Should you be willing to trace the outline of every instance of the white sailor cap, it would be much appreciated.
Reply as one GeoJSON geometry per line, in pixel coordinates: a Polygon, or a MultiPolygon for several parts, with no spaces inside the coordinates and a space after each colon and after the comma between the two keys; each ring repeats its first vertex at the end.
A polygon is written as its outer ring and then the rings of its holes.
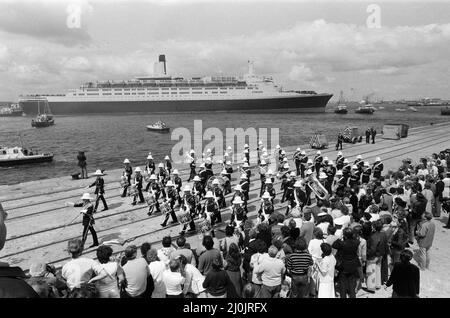
{"type": "Polygon", "coordinates": [[[283,166],[284,169],[289,169],[289,164],[287,163],[286,162],[283,166]]]}
{"type": "Polygon", "coordinates": [[[273,173],[274,172],[270,169],[268,169],[266,173],[268,175],[272,175],[273,173]]]}
{"type": "Polygon", "coordinates": [[[242,189],[240,185],[239,184],[235,186],[234,190],[237,191],[241,191],[242,189]]]}
{"type": "Polygon", "coordinates": [[[265,160],[261,160],[260,165],[266,165],[266,161],[265,160]]]}
{"type": "Polygon", "coordinates": [[[280,145],[278,145],[277,144],[276,149],[279,149],[280,147],[280,145]]]}
{"type": "Polygon", "coordinates": [[[348,159],[346,158],[345,160],[344,158],[344,162],[345,164],[349,163],[348,159]]]}
{"type": "Polygon", "coordinates": [[[329,160],[328,163],[329,166],[335,165],[334,164],[333,160],[329,160]]]}
{"type": "Polygon", "coordinates": [[[221,172],[221,174],[227,174],[227,172],[224,168],[221,172]]]}
{"type": "Polygon", "coordinates": [[[192,189],[188,186],[190,185],[186,185],[183,190],[185,192],[190,192],[191,190],[192,189]]]}
{"type": "Polygon", "coordinates": [[[271,197],[269,193],[270,192],[265,191],[262,197],[264,199],[270,199],[271,197]]]}
{"type": "Polygon", "coordinates": [[[312,164],[313,163],[312,159],[308,159],[307,162],[308,164],[312,164]]]}
{"type": "Polygon", "coordinates": [[[356,170],[357,168],[358,170],[358,166],[354,165],[353,164],[351,168],[356,170]]]}
{"type": "Polygon", "coordinates": [[[214,179],[212,183],[214,185],[218,185],[219,184],[219,180],[218,179],[214,179]]]}
{"type": "Polygon", "coordinates": [[[207,191],[206,196],[205,194],[205,198],[213,198],[214,197],[212,191],[207,191]]]}
{"type": "Polygon", "coordinates": [[[317,155],[321,155],[321,151],[319,149],[316,153],[317,155]]]}
{"type": "Polygon", "coordinates": [[[166,183],[166,185],[167,187],[172,186],[174,186],[173,182],[170,180],[166,183]]]}
{"type": "Polygon", "coordinates": [[[160,168],[164,168],[164,164],[163,163],[159,163],[158,166],[160,168]]]}
{"type": "Polygon", "coordinates": [[[296,148],[296,151],[301,151],[301,149],[300,148],[296,148]]]}
{"type": "Polygon", "coordinates": [[[328,161],[329,160],[328,157],[325,156],[323,159],[324,161],[328,161]]]}
{"type": "Polygon", "coordinates": [[[296,172],[292,171],[290,173],[291,178],[292,177],[296,177],[296,172]]]}
{"type": "Polygon", "coordinates": [[[249,148],[249,146],[250,145],[246,144],[245,143],[244,148],[249,148]]]}
{"type": "Polygon", "coordinates": [[[173,174],[175,175],[180,173],[178,171],[177,169],[174,169],[172,173],[173,174]]]}
{"type": "Polygon", "coordinates": [[[309,169],[306,171],[306,175],[311,175],[312,174],[312,170],[310,169],[309,169]]]}
{"type": "Polygon", "coordinates": [[[304,151],[301,151],[301,155],[306,155],[306,151],[302,150],[304,151]]]}
{"type": "Polygon", "coordinates": [[[170,160],[170,158],[167,154],[164,159],[166,160],[170,160]]]}
{"type": "Polygon", "coordinates": [[[288,162],[288,158],[286,156],[284,159],[283,157],[283,162],[288,162]]]}
{"type": "Polygon", "coordinates": [[[362,156],[361,155],[357,155],[356,159],[357,158],[358,159],[362,159],[362,156]]]}
{"type": "Polygon", "coordinates": [[[266,179],[265,184],[272,184],[272,182],[271,178],[267,178],[269,179],[266,179]]]}
{"type": "Polygon", "coordinates": [[[249,166],[248,162],[244,162],[243,165],[243,167],[249,167],[249,166]]]}
{"type": "Polygon", "coordinates": [[[337,176],[342,176],[343,174],[342,170],[338,170],[336,173],[337,176]]]}
{"type": "Polygon", "coordinates": [[[84,193],[81,198],[81,200],[93,200],[93,199],[89,193],[84,193]]]}
{"type": "Polygon", "coordinates": [[[369,162],[364,162],[364,166],[366,167],[370,167],[370,166],[369,162]]]}
{"type": "Polygon", "coordinates": [[[135,172],[141,172],[142,171],[140,167],[136,167],[135,170],[135,172]]]}
{"type": "Polygon", "coordinates": [[[200,177],[197,175],[195,176],[194,177],[193,181],[201,181],[200,177]]]}
{"type": "Polygon", "coordinates": [[[381,158],[380,157],[376,157],[376,161],[379,162],[381,161],[381,158]]]}
{"type": "Polygon", "coordinates": [[[247,179],[247,175],[246,174],[242,174],[240,177],[240,179],[247,179]]]}
{"type": "Polygon", "coordinates": [[[303,183],[301,180],[297,180],[294,184],[294,187],[302,187],[303,183]]]}
{"type": "Polygon", "coordinates": [[[231,165],[231,161],[226,161],[226,165],[231,165]]]}
{"type": "Polygon", "coordinates": [[[129,159],[126,159],[122,162],[125,163],[123,164],[130,163],[130,160],[129,159]]]}
{"type": "Polygon", "coordinates": [[[157,178],[155,174],[153,174],[150,176],[150,180],[157,180],[157,178]]]}
{"type": "Polygon", "coordinates": [[[242,204],[243,202],[240,196],[238,196],[236,197],[235,198],[233,201],[233,204],[242,204]]]}
{"type": "Polygon", "coordinates": [[[320,172],[319,175],[319,179],[326,179],[327,177],[327,176],[324,172],[320,172]]]}
{"type": "Polygon", "coordinates": [[[342,156],[343,154],[340,150],[337,154],[338,156],[342,156]]]}

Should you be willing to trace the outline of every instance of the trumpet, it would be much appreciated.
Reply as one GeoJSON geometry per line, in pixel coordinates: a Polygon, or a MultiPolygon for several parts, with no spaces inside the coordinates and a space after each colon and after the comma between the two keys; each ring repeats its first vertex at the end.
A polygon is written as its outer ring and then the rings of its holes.
{"type": "Polygon", "coordinates": [[[319,181],[316,177],[313,176],[308,180],[306,184],[308,185],[313,192],[319,199],[323,200],[327,197],[329,193],[328,192],[325,188],[319,181]]]}

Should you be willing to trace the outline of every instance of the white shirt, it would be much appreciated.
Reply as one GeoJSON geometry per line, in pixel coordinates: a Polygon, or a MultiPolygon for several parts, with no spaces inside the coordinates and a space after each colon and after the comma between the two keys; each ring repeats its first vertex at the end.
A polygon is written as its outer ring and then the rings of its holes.
{"type": "Polygon", "coordinates": [[[186,264],[185,269],[186,277],[184,290],[188,292],[190,292],[197,295],[202,292],[206,290],[203,287],[203,283],[205,279],[205,278],[197,268],[191,264],[186,264]]]}
{"type": "Polygon", "coordinates": [[[162,260],[168,267],[168,265],[170,261],[170,256],[172,252],[176,250],[174,247],[167,247],[169,248],[162,247],[157,251],[157,255],[161,262],[162,260]]]}
{"type": "Polygon", "coordinates": [[[127,281],[127,285],[126,290],[131,296],[135,297],[140,295],[145,292],[147,285],[147,279],[149,272],[147,263],[144,258],[138,258],[133,260],[129,260],[123,267],[124,273],[127,281]]]}
{"type": "Polygon", "coordinates": [[[252,282],[256,284],[261,284],[263,283],[261,279],[260,280],[260,275],[257,275],[256,271],[254,270],[257,265],[262,262],[264,258],[268,257],[270,256],[266,253],[262,254],[258,253],[256,253],[251,256],[250,265],[253,269],[252,274],[252,282]]]}
{"type": "Polygon", "coordinates": [[[342,224],[342,228],[345,228],[349,226],[351,222],[351,217],[348,215],[342,215],[341,217],[337,218],[334,220],[336,224],[336,221],[339,220],[339,221],[337,222],[338,224],[340,220],[341,221],[342,221],[341,224],[342,224]]]}
{"type": "Polygon", "coordinates": [[[313,258],[314,262],[315,261],[321,258],[322,252],[320,245],[324,242],[326,241],[324,240],[322,240],[314,238],[309,242],[308,249],[309,252],[313,258]]]}
{"type": "Polygon", "coordinates": [[[152,294],[152,298],[165,298],[166,292],[166,288],[163,279],[163,274],[166,269],[166,264],[162,261],[153,261],[148,265],[150,273],[152,276],[154,283],[154,290],[152,294]]]}
{"type": "Polygon", "coordinates": [[[82,257],[73,259],[64,265],[62,269],[62,277],[66,280],[67,286],[71,289],[78,287],[83,283],[87,283],[92,277],[94,272],[94,268],[97,264],[93,259],[82,257]]]}
{"type": "Polygon", "coordinates": [[[325,257],[318,262],[319,271],[318,273],[319,277],[319,281],[322,283],[330,283],[334,282],[334,278],[335,274],[334,274],[336,262],[336,260],[333,254],[329,254],[331,255],[325,257]]]}
{"type": "Polygon", "coordinates": [[[255,265],[254,272],[261,273],[262,283],[267,286],[276,286],[281,285],[282,276],[285,271],[285,265],[283,261],[279,259],[268,256],[269,257],[264,257],[255,265]]]}
{"type": "Polygon", "coordinates": [[[182,285],[185,281],[185,279],[181,274],[180,272],[173,272],[169,270],[167,270],[163,272],[163,280],[166,287],[166,294],[169,295],[179,295],[183,292],[182,285]]]}
{"type": "Polygon", "coordinates": [[[108,275],[102,279],[95,282],[97,288],[100,293],[105,292],[112,291],[118,291],[118,286],[117,277],[118,267],[119,265],[115,262],[110,262],[103,264],[99,263],[94,266],[94,271],[96,275],[100,275],[105,273],[108,275]]]}

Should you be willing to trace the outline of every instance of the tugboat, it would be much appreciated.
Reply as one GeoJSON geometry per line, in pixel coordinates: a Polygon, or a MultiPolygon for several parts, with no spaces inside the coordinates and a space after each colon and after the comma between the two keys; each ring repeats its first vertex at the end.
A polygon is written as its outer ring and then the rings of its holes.
{"type": "Polygon", "coordinates": [[[35,119],[32,120],[31,125],[33,127],[39,128],[43,127],[47,127],[53,125],[54,125],[54,120],[47,100],[45,100],[44,103],[44,111],[42,114],[40,111],[40,101],[38,101],[38,114],[35,119]]]}
{"type": "Polygon", "coordinates": [[[367,96],[360,102],[360,106],[355,110],[355,113],[364,114],[373,114],[375,110],[375,109],[371,103],[369,103],[368,96],[367,96]]]}
{"type": "Polygon", "coordinates": [[[170,132],[170,127],[169,127],[162,121],[160,120],[155,123],[151,125],[148,125],[146,126],[148,131],[153,131],[157,132],[166,133],[170,132]]]}
{"type": "Polygon", "coordinates": [[[345,105],[345,101],[343,97],[343,91],[340,91],[340,96],[339,101],[337,107],[334,111],[335,113],[340,114],[348,114],[347,105],[345,105]]]}
{"type": "Polygon", "coordinates": [[[23,108],[17,104],[12,104],[8,107],[1,107],[0,110],[0,117],[16,117],[23,116],[23,108]]]}

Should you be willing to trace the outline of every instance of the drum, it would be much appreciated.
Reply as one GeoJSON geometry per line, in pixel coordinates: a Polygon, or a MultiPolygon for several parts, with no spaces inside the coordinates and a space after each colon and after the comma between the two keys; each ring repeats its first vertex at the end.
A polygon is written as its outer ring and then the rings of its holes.
{"type": "Polygon", "coordinates": [[[177,218],[181,224],[187,224],[191,222],[192,218],[188,209],[183,209],[178,213],[177,218]]]}
{"type": "Polygon", "coordinates": [[[160,209],[163,214],[167,214],[171,212],[171,208],[170,203],[166,201],[167,202],[164,202],[160,205],[160,209]]]}
{"type": "Polygon", "coordinates": [[[204,219],[199,223],[200,231],[203,233],[211,231],[212,227],[211,228],[211,223],[208,219],[204,219]]]}
{"type": "Polygon", "coordinates": [[[146,197],[145,199],[148,205],[148,206],[152,206],[156,204],[156,200],[154,196],[155,195],[153,195],[149,193],[146,197]]]}
{"type": "Polygon", "coordinates": [[[135,185],[132,185],[128,187],[128,195],[131,196],[137,195],[138,193],[137,189],[135,185]]]}
{"type": "Polygon", "coordinates": [[[228,178],[220,176],[212,176],[207,180],[206,187],[207,189],[212,190],[213,188],[213,187],[212,183],[214,179],[218,179],[219,183],[219,186],[222,191],[224,190],[224,186],[228,178]]]}

